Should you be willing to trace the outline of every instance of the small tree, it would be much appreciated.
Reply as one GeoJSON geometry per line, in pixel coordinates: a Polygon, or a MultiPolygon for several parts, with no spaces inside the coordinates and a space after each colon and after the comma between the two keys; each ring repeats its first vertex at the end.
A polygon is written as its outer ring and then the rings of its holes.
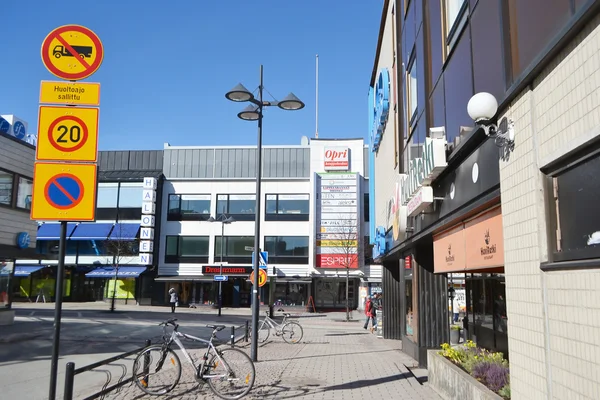
{"type": "MultiPolygon", "coordinates": [[[[358,223],[357,224],[338,226],[337,231],[333,236],[333,240],[338,244],[334,248],[340,259],[340,264],[346,269],[346,287],[345,292],[346,314],[346,321],[350,320],[349,287],[350,277],[349,273],[350,269],[355,269],[359,268],[361,260],[362,237],[359,232],[358,223]]],[[[341,217],[340,221],[344,221],[341,217]]]]}
{"type": "Polygon", "coordinates": [[[107,264],[111,264],[115,270],[113,289],[113,292],[111,298],[111,305],[110,310],[111,312],[115,310],[115,306],[117,286],[117,280],[120,266],[122,265],[125,257],[130,257],[137,254],[139,247],[139,239],[132,239],[124,234],[122,224],[117,224],[113,230],[112,239],[105,241],[105,252],[107,255],[107,264]]]}

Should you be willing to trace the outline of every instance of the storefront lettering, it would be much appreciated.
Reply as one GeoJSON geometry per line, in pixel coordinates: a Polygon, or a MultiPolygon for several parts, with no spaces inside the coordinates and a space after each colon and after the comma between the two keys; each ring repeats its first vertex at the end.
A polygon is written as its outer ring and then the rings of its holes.
{"type": "Polygon", "coordinates": [[[452,253],[452,246],[450,243],[448,246],[448,254],[445,258],[446,262],[450,264],[454,262],[455,261],[455,257],[452,253]]]}
{"type": "Polygon", "coordinates": [[[496,244],[489,245],[491,239],[490,235],[489,230],[488,228],[485,233],[484,238],[485,246],[481,247],[480,249],[481,255],[484,256],[484,260],[488,260],[492,259],[497,250],[496,244]]]}
{"type": "Polygon", "coordinates": [[[155,224],[155,215],[156,207],[155,203],[156,199],[157,179],[153,177],[145,177],[143,180],[142,211],[139,252],[139,263],[143,265],[153,265],[153,255],[154,247],[153,243],[154,235],[153,229],[155,224]]]}
{"type": "Polygon", "coordinates": [[[421,186],[430,185],[433,181],[447,166],[445,151],[446,139],[426,138],[422,148],[423,158],[417,158],[410,161],[409,166],[409,173],[402,183],[402,188],[401,199],[403,205],[407,204],[409,200],[413,197],[421,186]]]}

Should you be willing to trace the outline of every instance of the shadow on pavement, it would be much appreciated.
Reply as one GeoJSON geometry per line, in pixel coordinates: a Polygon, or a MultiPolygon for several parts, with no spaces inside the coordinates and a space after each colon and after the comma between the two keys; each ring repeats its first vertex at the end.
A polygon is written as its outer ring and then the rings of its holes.
{"type": "Polygon", "coordinates": [[[337,385],[329,386],[321,389],[322,392],[329,391],[341,390],[346,389],[353,389],[365,387],[369,387],[377,385],[395,381],[403,379],[407,379],[413,375],[409,373],[401,373],[403,374],[394,375],[372,379],[369,379],[354,381],[337,385]]]}
{"type": "Polygon", "coordinates": [[[366,335],[373,335],[368,332],[355,332],[351,333],[334,333],[326,334],[323,336],[347,336],[366,335]]]}
{"type": "MultiPolygon", "coordinates": [[[[262,359],[256,362],[264,362],[283,361],[287,361],[303,359],[316,358],[325,358],[329,357],[344,356],[349,354],[346,351],[341,353],[336,353],[321,355],[322,354],[317,355],[300,357],[282,358],[262,359]]],[[[382,350],[378,351],[371,351],[357,352],[353,352],[352,355],[363,354],[385,353],[390,352],[395,352],[395,350],[382,350]]]]}

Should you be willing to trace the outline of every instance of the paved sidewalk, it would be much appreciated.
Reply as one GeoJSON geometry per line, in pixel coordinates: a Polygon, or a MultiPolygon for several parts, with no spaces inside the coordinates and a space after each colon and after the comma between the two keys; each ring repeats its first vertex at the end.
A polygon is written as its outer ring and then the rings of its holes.
{"type": "MultiPolygon", "coordinates": [[[[246,398],[251,399],[287,399],[291,398],[314,399],[393,399],[398,400],[441,399],[427,384],[421,385],[407,369],[416,365],[415,361],[400,351],[400,341],[379,339],[363,329],[360,323],[352,322],[347,323],[317,318],[299,318],[304,328],[304,337],[301,343],[294,345],[287,344],[279,337],[270,337],[266,343],[259,346],[254,388],[246,398]]],[[[186,400],[215,398],[207,385],[200,386],[195,381],[188,364],[184,362],[184,369],[180,383],[170,394],[161,398],[186,400]]],[[[109,399],[148,400],[155,397],[145,395],[134,385],[128,385],[121,392],[105,397],[109,399]]],[[[191,355],[196,358],[201,350],[193,350],[191,355]]],[[[244,350],[249,352],[249,346],[243,346],[244,350]]]]}

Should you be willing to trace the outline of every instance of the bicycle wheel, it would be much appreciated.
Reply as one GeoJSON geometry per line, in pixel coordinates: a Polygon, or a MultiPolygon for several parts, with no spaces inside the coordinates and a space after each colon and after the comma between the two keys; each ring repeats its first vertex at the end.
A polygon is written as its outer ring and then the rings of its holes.
{"type": "Polygon", "coordinates": [[[300,342],[303,336],[303,329],[300,324],[294,321],[290,321],[290,322],[285,323],[281,330],[281,334],[285,342],[291,344],[295,344],[300,342]]]}
{"type": "Polygon", "coordinates": [[[138,388],[144,392],[151,395],[163,395],[173,390],[180,380],[182,371],[182,366],[179,358],[175,352],[169,348],[165,348],[161,345],[153,345],[148,347],[138,354],[133,365],[133,379],[138,388]]]}
{"type": "Polygon", "coordinates": [[[239,399],[249,393],[253,386],[255,379],[255,369],[254,364],[248,355],[239,349],[231,348],[221,350],[217,350],[220,357],[214,354],[209,364],[208,375],[213,375],[213,378],[207,377],[209,385],[214,394],[223,399],[230,400],[239,399]]]}
{"type": "MultiPolygon", "coordinates": [[[[257,340],[258,342],[263,343],[267,340],[270,334],[270,328],[268,324],[263,320],[264,321],[259,321],[259,324],[257,340]]],[[[252,331],[250,327],[249,332],[249,336],[251,337],[252,335],[252,331]]]]}

